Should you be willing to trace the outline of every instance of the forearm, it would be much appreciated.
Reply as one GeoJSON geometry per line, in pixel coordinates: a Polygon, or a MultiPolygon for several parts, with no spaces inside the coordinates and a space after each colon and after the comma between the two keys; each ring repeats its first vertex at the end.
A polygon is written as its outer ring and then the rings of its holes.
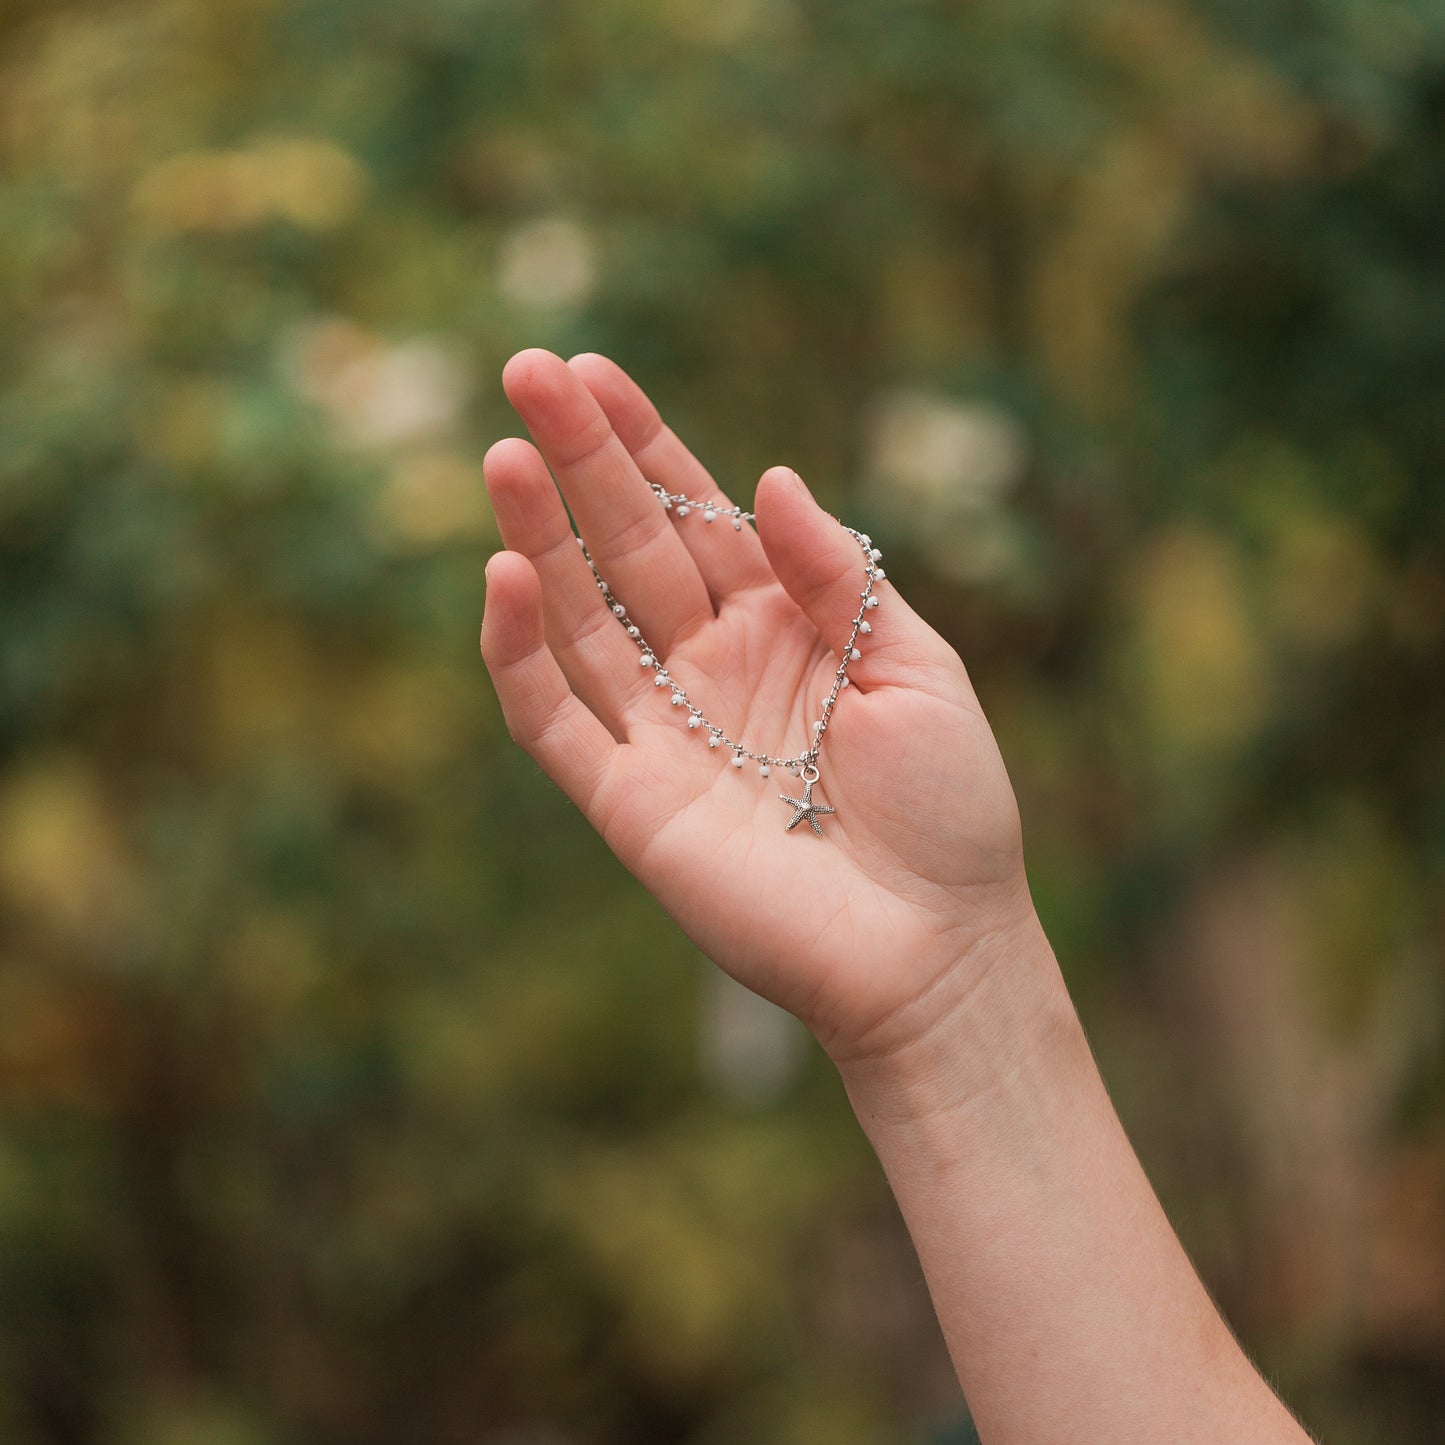
{"type": "Polygon", "coordinates": [[[838,1061],[850,1097],[887,1173],[917,1249],[957,1371],[985,1445],[1049,1445],[1053,1442],[1275,1442],[1301,1445],[1308,1439],[1248,1363],[1206,1294],[1161,1210],[1107,1096],[1046,941],[1033,919],[1023,935],[993,943],[997,957],[976,961],[978,980],[955,1011],[902,1052],[838,1061]]]}

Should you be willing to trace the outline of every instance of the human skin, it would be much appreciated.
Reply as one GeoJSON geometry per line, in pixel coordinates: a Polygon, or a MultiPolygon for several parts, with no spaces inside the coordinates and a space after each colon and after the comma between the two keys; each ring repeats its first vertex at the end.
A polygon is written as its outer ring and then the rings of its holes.
{"type": "Polygon", "coordinates": [[[802,1019],[829,1055],[888,1177],[917,1250],[963,1390],[985,1445],[1097,1442],[1307,1442],[1307,1437],[1241,1352],[1177,1242],[1111,1105],[1028,893],[1018,811],[999,751],[957,654],[886,581],[828,728],[815,796],[835,808],[820,840],[803,827],[785,832],[790,776],[735,769],[681,721],[604,602],[575,539],[563,498],[603,577],[697,706],[755,751],[796,756],[829,690],[859,602],[863,566],[857,544],[787,467],[769,469],[756,488],[756,531],[669,517],[647,483],[732,506],[632,380],[607,358],[524,351],[510,360],[502,384],[536,444],[510,437],[488,451],[485,478],[505,548],[489,560],[481,647],[511,734],[570,797],[626,866],[719,968],[802,1019]]]}

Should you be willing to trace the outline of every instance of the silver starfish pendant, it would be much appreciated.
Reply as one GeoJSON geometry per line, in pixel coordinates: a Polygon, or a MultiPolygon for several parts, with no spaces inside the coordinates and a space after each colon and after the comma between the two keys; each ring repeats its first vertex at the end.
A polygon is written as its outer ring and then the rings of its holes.
{"type": "Polygon", "coordinates": [[[803,795],[800,800],[781,793],[779,798],[795,809],[794,815],[785,825],[785,831],[792,831],[800,821],[806,820],[816,835],[822,838],[823,832],[819,820],[821,816],[835,813],[835,809],[829,806],[814,803],[811,796],[813,787],[819,776],[816,768],[810,766],[802,769],[803,795]]]}

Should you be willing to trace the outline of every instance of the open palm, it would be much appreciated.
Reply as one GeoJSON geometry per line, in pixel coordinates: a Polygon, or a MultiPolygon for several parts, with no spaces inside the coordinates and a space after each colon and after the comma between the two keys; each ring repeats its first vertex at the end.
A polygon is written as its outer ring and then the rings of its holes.
{"type": "Polygon", "coordinates": [[[1011,930],[1029,915],[1015,804],[997,749],[956,653],[886,583],[827,730],[814,799],[832,807],[821,841],[803,824],[785,832],[803,784],[791,773],[736,767],[676,710],[603,600],[566,515],[569,508],[603,577],[693,702],[731,737],[755,752],[791,756],[805,752],[858,609],[864,566],[856,541],[815,503],[794,473],[778,467],[763,475],[754,505],[758,532],[668,515],[648,483],[725,507],[732,506],[635,385],[606,358],[525,351],[508,363],[503,384],[538,445],[509,438],[490,449],[484,470],[506,550],[490,560],[482,648],[512,734],[582,809],[615,852],[706,954],[740,981],[802,1017],[836,1057],[897,1045],[943,1002],[971,988],[967,958],[986,936],[1011,930]]]}

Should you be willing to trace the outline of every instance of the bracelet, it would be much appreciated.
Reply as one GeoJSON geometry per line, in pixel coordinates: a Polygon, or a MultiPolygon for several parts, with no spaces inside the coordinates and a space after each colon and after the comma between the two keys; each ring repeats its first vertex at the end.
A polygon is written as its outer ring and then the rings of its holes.
{"type": "MultiPolygon", "coordinates": [[[[861,658],[858,641],[873,630],[866,614],[880,605],[873,586],[887,575],[879,564],[882,555],[869,536],[841,523],[859,545],[864,559],[864,583],[859,605],[830,691],[822,701],[820,717],[813,723],[811,747],[794,757],[777,757],[751,750],[706,717],[670,672],[602,577],[581,537],[576,538],[605,602],[640,651],[639,665],[652,670],[654,687],[670,690],[670,705],[686,711],[688,729],[706,732],[708,749],[729,749],[733,767],[741,770],[746,759],[756,761],[760,777],[768,777],[773,767],[783,768],[802,779],[803,797],[778,796],[795,810],[783,827],[790,832],[803,820],[822,838],[821,816],[836,813],[834,808],[812,801],[812,790],[819,780],[818,760],[834,707],[842,690],[849,685],[848,667],[861,658]]],[[[736,532],[755,515],[738,507],[722,508],[711,502],[698,502],[681,493],[670,493],[657,483],[649,483],[662,506],[679,520],[699,512],[705,525],[727,517],[736,532]]]]}

